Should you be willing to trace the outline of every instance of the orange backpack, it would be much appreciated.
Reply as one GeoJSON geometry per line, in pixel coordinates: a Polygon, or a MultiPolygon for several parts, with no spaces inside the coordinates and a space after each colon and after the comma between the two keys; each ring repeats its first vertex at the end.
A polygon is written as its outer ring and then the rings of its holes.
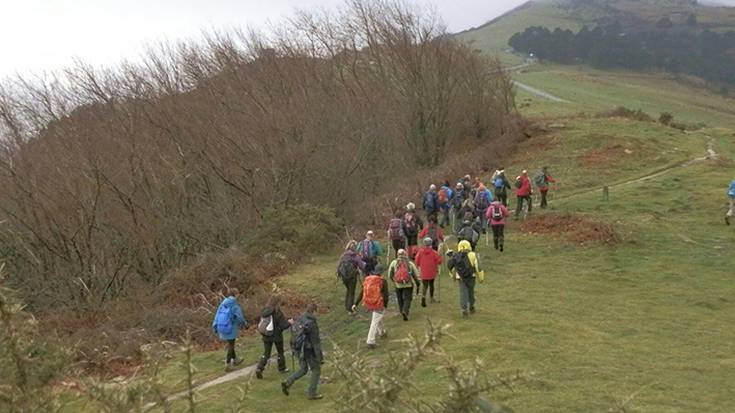
{"type": "Polygon", "coordinates": [[[383,298],[381,290],[383,280],[381,276],[375,275],[371,275],[365,278],[363,288],[363,302],[366,308],[371,311],[380,310],[384,308],[383,298]]]}

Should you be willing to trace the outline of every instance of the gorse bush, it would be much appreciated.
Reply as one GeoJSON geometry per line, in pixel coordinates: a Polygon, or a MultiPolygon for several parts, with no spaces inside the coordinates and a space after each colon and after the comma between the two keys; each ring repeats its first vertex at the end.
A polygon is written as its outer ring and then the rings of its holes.
{"type": "MultiPolygon", "coordinates": [[[[359,215],[366,204],[365,194],[380,193],[397,177],[412,177],[417,167],[430,168],[441,163],[448,148],[467,136],[482,144],[514,133],[515,107],[511,82],[497,61],[480,56],[447,36],[436,18],[398,3],[352,0],[341,14],[330,16],[303,13],[271,33],[214,33],[201,42],[163,46],[139,65],[126,63],[115,69],[96,70],[82,64],[47,80],[6,82],[0,88],[0,185],[4,189],[0,204],[0,250],[6,252],[13,282],[34,309],[70,307],[94,310],[140,286],[155,290],[172,270],[187,265],[202,254],[241,245],[271,210],[305,204],[329,206],[348,219],[359,215]]],[[[269,248],[289,248],[293,242],[280,235],[269,248]]],[[[290,234],[304,240],[305,234],[290,234]]]]}

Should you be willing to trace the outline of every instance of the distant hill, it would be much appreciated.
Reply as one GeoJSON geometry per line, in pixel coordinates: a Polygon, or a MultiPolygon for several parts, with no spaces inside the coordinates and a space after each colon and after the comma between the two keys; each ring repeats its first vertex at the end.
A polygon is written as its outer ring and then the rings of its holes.
{"type": "Polygon", "coordinates": [[[532,26],[543,26],[552,29],[559,28],[577,31],[586,25],[591,28],[602,25],[608,25],[616,22],[624,26],[638,26],[653,25],[662,18],[666,17],[676,24],[685,22],[691,15],[695,15],[699,29],[720,32],[735,30],[735,7],[706,5],[693,0],[534,0],[526,3],[497,18],[477,27],[456,34],[457,38],[470,43],[477,49],[500,56],[507,63],[516,63],[519,59],[503,52],[508,48],[508,40],[514,34],[532,26]]]}

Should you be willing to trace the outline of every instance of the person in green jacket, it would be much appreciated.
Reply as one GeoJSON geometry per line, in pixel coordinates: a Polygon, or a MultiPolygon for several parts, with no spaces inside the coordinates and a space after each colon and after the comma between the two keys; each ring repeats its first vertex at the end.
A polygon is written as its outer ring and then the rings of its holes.
{"type": "Polygon", "coordinates": [[[419,292],[420,281],[418,276],[419,272],[414,263],[409,259],[407,253],[403,248],[398,251],[398,257],[392,261],[389,267],[389,278],[394,284],[396,291],[398,305],[404,321],[407,321],[411,305],[413,294],[413,286],[416,285],[417,292],[419,292]]]}

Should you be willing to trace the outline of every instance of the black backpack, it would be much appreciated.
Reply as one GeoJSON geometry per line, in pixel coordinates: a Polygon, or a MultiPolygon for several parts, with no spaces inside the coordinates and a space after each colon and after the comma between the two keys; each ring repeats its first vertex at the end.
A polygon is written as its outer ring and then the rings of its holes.
{"type": "Polygon", "coordinates": [[[340,259],[337,268],[337,273],[339,277],[343,280],[347,280],[355,276],[357,272],[357,269],[352,257],[348,254],[344,254],[340,259]]]}
{"type": "Polygon", "coordinates": [[[453,259],[454,261],[454,268],[461,279],[469,279],[474,275],[475,271],[474,267],[471,264],[467,252],[463,251],[456,254],[453,259]]]}
{"type": "Polygon", "coordinates": [[[294,321],[291,327],[291,347],[293,352],[297,354],[302,354],[306,344],[311,324],[311,323],[307,318],[303,316],[294,321]]]}
{"type": "Polygon", "coordinates": [[[410,236],[412,237],[417,235],[419,231],[418,230],[417,218],[414,213],[406,213],[404,217],[404,224],[406,228],[406,236],[410,236]]]}

